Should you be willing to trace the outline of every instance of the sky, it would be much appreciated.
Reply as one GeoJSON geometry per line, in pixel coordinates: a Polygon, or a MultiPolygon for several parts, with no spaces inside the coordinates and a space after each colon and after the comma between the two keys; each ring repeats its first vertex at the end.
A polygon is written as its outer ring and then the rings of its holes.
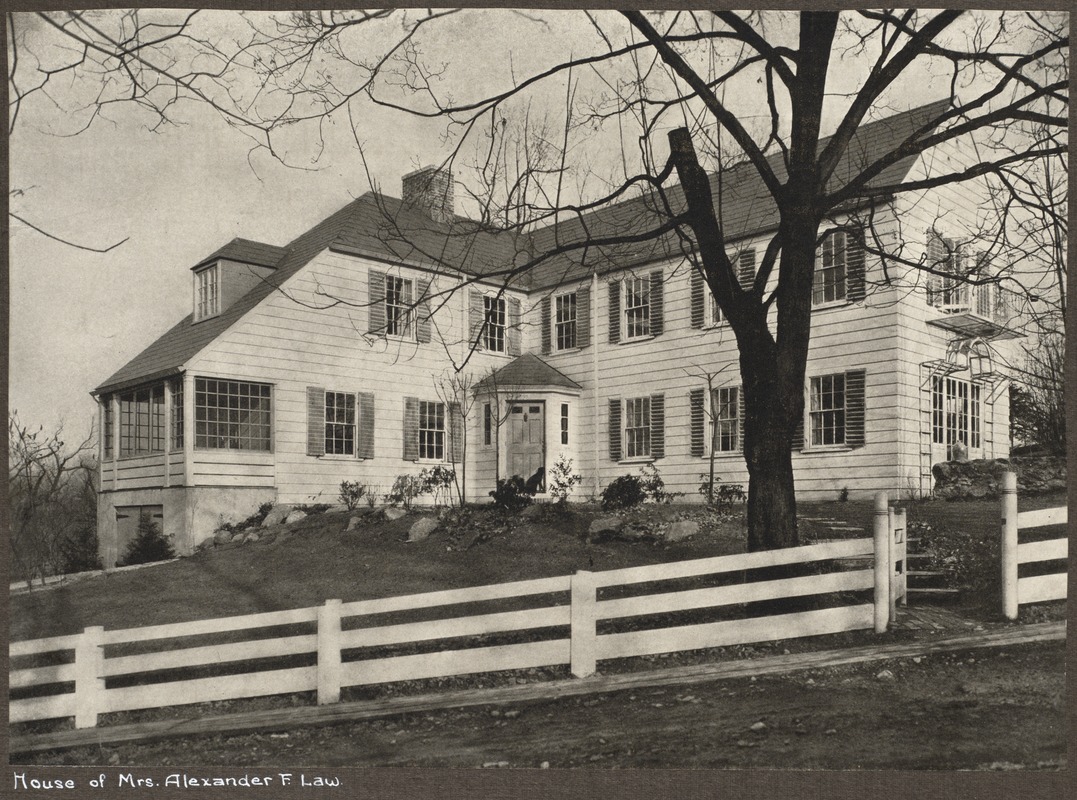
{"type": "MultiPolygon", "coordinates": [[[[355,118],[366,164],[360,157],[345,116],[336,118],[323,129],[324,147],[316,163],[310,160],[315,138],[304,128],[287,141],[289,159],[303,168],[288,168],[261,151],[251,152],[251,142],[203,104],[189,103],[177,109],[180,124],[150,131],[146,115],[128,106],[113,106],[85,132],[61,137],[53,132],[73,130],[71,121],[39,95],[22,109],[10,141],[11,210],[56,236],[96,248],[127,240],[107,253],[92,253],[55,242],[13,220],[10,237],[10,312],[9,407],[26,423],[51,428],[63,422],[69,437],[88,431],[96,412],[90,391],[191,311],[191,266],[235,236],[282,245],[370,188],[366,168],[387,193],[399,195],[399,177],[420,166],[440,162],[449,150],[441,124],[364,104],[355,118]]],[[[592,51],[596,34],[582,14],[546,14],[540,21],[528,15],[475,11],[440,23],[437,36],[423,39],[426,56],[446,65],[441,87],[459,86],[458,95],[487,92],[562,56],[592,51]]],[[[945,89],[924,76],[906,107],[938,98],[945,89]]],[[[205,30],[237,34],[237,18],[224,12],[207,15],[205,30]]],[[[857,71],[838,67],[831,78],[835,91],[852,87],[857,71]]],[[[757,97],[728,98],[745,117],[760,113],[757,97]]],[[[552,108],[563,107],[564,81],[553,81],[546,99],[552,108]]],[[[580,143],[598,153],[615,133],[607,129],[580,143]]],[[[577,73],[577,79],[595,81],[595,77],[577,73]]]]}

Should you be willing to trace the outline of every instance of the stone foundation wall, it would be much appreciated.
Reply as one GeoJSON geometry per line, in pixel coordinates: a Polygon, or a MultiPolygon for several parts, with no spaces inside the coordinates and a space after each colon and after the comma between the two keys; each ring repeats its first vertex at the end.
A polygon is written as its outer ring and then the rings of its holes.
{"type": "Polygon", "coordinates": [[[998,496],[1001,477],[1006,471],[1013,471],[1017,473],[1018,494],[1042,494],[1066,489],[1066,462],[1064,458],[1055,456],[1039,457],[1021,457],[1010,459],[982,460],[937,463],[932,468],[935,496],[947,500],[993,498],[998,496]]]}

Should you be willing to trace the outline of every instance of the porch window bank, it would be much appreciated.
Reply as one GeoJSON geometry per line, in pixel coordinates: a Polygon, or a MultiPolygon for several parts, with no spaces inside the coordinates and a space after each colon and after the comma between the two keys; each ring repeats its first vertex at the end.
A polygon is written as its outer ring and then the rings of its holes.
{"type": "Polygon", "coordinates": [[[267,384],[200,378],[195,379],[195,446],[199,448],[215,449],[271,451],[271,386],[267,384]]]}

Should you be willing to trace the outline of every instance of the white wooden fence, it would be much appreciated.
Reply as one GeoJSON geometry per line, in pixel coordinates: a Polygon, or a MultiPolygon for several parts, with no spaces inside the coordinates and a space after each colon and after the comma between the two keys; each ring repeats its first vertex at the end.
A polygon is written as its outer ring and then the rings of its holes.
{"type": "Polygon", "coordinates": [[[346,603],[333,599],[318,607],[112,631],[92,626],[80,634],[13,642],[9,652],[15,668],[10,673],[10,690],[56,693],[11,700],[11,723],[73,716],[77,728],[96,726],[100,714],[221,700],[313,691],[320,704],[339,702],[342,687],[507,670],[566,665],[576,677],[590,676],[602,660],[867,629],[885,632],[896,593],[890,586],[892,542],[884,496],[881,513],[876,507],[875,536],[786,549],[673,563],[346,603]],[[657,616],[788,598],[871,590],[874,594],[839,605],[789,613],[701,622],[657,616]],[[807,564],[800,577],[754,577],[744,571],[807,564]],[[440,608],[443,618],[401,622],[376,617],[440,608]],[[441,641],[424,653],[357,652],[361,648],[409,647],[441,641]],[[469,613],[463,604],[507,603],[534,607],[469,613]],[[216,668],[228,664],[237,674],[193,678],[182,670],[216,668]],[[293,625],[293,635],[257,638],[259,629],[293,625]],[[473,638],[501,634],[528,641],[494,643],[473,638]],[[220,640],[223,631],[248,640],[205,643],[206,636],[220,640]],[[299,665],[281,665],[287,656],[306,660],[299,665]],[[42,664],[43,653],[66,663],[42,664]],[[180,670],[168,677],[161,670],[180,670]]]}
{"type": "Polygon", "coordinates": [[[1033,576],[1019,577],[1019,565],[1038,562],[1068,559],[1068,538],[1064,535],[1053,539],[1020,543],[1019,531],[1055,525],[1066,525],[1068,521],[1067,508],[1063,506],[1024,512],[1017,512],[1017,483],[1015,473],[1004,473],[1002,484],[1002,546],[1001,550],[1003,614],[1009,619],[1017,619],[1019,605],[1067,598],[1067,572],[1063,571],[1033,576]]]}

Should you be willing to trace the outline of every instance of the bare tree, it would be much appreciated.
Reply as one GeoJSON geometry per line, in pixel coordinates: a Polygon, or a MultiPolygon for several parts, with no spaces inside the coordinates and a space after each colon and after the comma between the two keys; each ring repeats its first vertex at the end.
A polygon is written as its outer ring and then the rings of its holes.
{"type": "Polygon", "coordinates": [[[1053,455],[1065,456],[1066,451],[1065,360],[1065,339],[1061,332],[1048,332],[1039,336],[1034,346],[1026,349],[1024,361],[1014,370],[1018,383],[1011,384],[1011,430],[1014,439],[1026,444],[1038,445],[1053,455]]]}
{"type": "Polygon", "coordinates": [[[454,472],[454,481],[460,506],[466,503],[466,471],[468,448],[468,432],[469,420],[477,402],[477,396],[474,390],[475,379],[469,373],[455,372],[434,380],[435,392],[445,405],[447,410],[449,436],[452,443],[453,458],[460,465],[454,472]]]}

